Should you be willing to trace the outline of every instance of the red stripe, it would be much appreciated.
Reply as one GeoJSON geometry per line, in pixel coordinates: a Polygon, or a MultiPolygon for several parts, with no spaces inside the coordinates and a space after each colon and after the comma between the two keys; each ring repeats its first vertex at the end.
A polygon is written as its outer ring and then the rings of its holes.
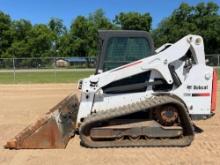
{"type": "Polygon", "coordinates": [[[117,71],[131,66],[137,65],[138,64],[143,62],[140,60],[138,61],[137,61],[130,63],[126,65],[120,66],[122,67],[117,68],[114,70],[112,71],[117,71]]]}
{"type": "Polygon", "coordinates": [[[218,73],[217,75],[217,70],[216,68],[213,72],[212,88],[212,92],[211,103],[211,110],[213,113],[216,109],[216,105],[217,95],[217,84],[218,76],[217,78],[218,73]]]}
{"type": "Polygon", "coordinates": [[[210,96],[210,93],[200,93],[199,96],[210,96]]]}
{"type": "Polygon", "coordinates": [[[122,67],[124,68],[128,67],[141,63],[143,61],[138,61],[131,63],[124,66],[122,67]]]}
{"type": "Polygon", "coordinates": [[[210,96],[210,93],[192,93],[192,96],[196,97],[197,96],[210,96]]]}

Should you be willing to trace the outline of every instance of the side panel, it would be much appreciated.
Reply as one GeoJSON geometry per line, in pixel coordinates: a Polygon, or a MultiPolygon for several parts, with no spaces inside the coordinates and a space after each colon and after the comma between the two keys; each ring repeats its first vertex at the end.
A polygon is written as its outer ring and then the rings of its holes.
{"type": "Polygon", "coordinates": [[[98,94],[95,98],[93,108],[92,110],[93,112],[106,110],[112,108],[118,108],[116,107],[127,105],[128,103],[131,104],[131,103],[139,101],[143,99],[146,99],[147,97],[145,92],[140,92],[136,93],[120,94],[105,94],[98,96],[98,94]]]}
{"type": "Polygon", "coordinates": [[[211,105],[212,85],[212,81],[213,69],[214,68],[203,65],[194,65],[191,69],[187,77],[181,86],[172,92],[175,96],[176,95],[182,99],[185,103],[186,104],[189,111],[189,114],[210,114],[211,112],[211,105]]]}

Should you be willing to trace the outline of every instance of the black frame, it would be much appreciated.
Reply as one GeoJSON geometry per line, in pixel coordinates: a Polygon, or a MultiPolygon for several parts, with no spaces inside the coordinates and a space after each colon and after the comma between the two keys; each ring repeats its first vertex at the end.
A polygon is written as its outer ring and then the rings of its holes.
{"type": "Polygon", "coordinates": [[[102,42],[101,49],[98,56],[97,57],[97,61],[96,70],[95,74],[98,74],[98,70],[103,70],[104,61],[106,54],[106,50],[109,39],[113,37],[140,37],[144,38],[148,41],[150,49],[151,49],[151,54],[153,55],[155,52],[153,40],[151,36],[148,32],[144,31],[130,30],[100,30],[98,31],[99,35],[99,42],[102,42]]]}

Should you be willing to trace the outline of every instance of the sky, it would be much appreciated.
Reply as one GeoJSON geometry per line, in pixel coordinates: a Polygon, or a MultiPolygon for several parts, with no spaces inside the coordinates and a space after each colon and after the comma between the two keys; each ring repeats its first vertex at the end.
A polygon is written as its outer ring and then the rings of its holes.
{"type": "MultiPolygon", "coordinates": [[[[87,16],[93,12],[97,9],[102,8],[105,12],[106,16],[111,20],[115,19],[115,15],[121,12],[126,12],[133,11],[142,13],[149,12],[153,18],[152,27],[156,28],[162,19],[171,15],[172,11],[177,8],[183,2],[189,3],[191,5],[195,5],[200,2],[209,2],[210,0],[202,0],[204,1],[198,0],[0,0],[0,10],[10,15],[12,19],[16,20],[21,19],[26,19],[30,21],[34,24],[41,23],[47,23],[53,17],[59,18],[63,20],[65,25],[69,28],[73,20],[79,15],[87,16]]],[[[216,3],[220,6],[220,0],[212,0],[212,1],[216,3]]]]}

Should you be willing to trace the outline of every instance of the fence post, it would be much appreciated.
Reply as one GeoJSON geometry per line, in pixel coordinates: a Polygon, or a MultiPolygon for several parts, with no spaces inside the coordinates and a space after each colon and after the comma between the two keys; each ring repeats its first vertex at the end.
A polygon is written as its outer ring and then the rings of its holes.
{"type": "Polygon", "coordinates": [[[218,58],[218,67],[220,67],[220,57],[219,59],[220,55],[219,53],[218,58]]]}
{"type": "Polygon", "coordinates": [[[57,80],[57,76],[56,63],[56,58],[54,56],[54,70],[55,82],[55,84],[57,80]]]}
{"type": "Polygon", "coordinates": [[[12,62],[13,60],[13,76],[14,82],[15,84],[16,77],[16,73],[15,68],[16,70],[15,65],[15,58],[13,58],[12,62]]]}

